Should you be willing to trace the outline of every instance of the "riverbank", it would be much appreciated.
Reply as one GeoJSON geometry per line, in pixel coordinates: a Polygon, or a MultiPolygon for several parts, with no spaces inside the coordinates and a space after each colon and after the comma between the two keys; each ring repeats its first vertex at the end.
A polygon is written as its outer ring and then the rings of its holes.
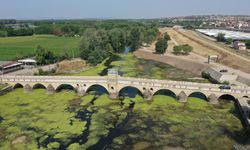
{"type": "Polygon", "coordinates": [[[113,69],[111,68],[118,70],[122,76],[127,77],[136,77],[152,79],[166,79],[179,81],[183,81],[200,82],[205,83],[209,82],[205,79],[201,78],[201,76],[188,71],[182,70],[164,63],[157,62],[150,60],[146,60],[137,58],[133,53],[130,53],[126,54],[119,54],[117,58],[112,60],[108,59],[94,67],[80,73],[75,74],[71,74],[71,75],[76,76],[92,76],[107,75],[107,69],[113,69]]]}

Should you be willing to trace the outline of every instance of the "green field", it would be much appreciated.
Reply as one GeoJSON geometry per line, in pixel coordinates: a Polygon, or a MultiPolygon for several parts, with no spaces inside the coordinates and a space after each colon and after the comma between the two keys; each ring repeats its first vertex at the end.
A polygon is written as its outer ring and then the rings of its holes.
{"type": "Polygon", "coordinates": [[[39,45],[47,49],[55,52],[56,53],[65,52],[65,51],[69,53],[69,55],[72,55],[72,49],[74,52],[77,57],[79,54],[78,48],[78,44],[80,40],[80,38],[70,37],[58,37],[50,35],[36,35],[34,36],[13,37],[4,38],[0,38],[0,61],[12,60],[16,58],[20,58],[28,55],[32,55],[37,46],[39,45]]]}
{"type": "Polygon", "coordinates": [[[73,92],[62,92],[51,95],[47,95],[45,90],[39,89],[29,93],[24,93],[22,89],[17,89],[12,92],[0,97],[0,149],[26,150],[45,149],[65,149],[69,150],[92,149],[102,149],[105,147],[108,149],[172,149],[176,148],[191,149],[215,149],[226,150],[231,149],[236,145],[244,145],[249,136],[244,130],[235,112],[233,103],[230,103],[217,107],[210,105],[205,101],[197,98],[189,98],[186,104],[180,103],[171,97],[158,95],[154,97],[154,101],[148,102],[144,101],[142,97],[138,96],[132,99],[128,98],[122,100],[111,100],[105,94],[94,99],[95,95],[88,95],[83,97],[79,97],[73,92]],[[135,103],[132,108],[128,107],[135,103]]]}

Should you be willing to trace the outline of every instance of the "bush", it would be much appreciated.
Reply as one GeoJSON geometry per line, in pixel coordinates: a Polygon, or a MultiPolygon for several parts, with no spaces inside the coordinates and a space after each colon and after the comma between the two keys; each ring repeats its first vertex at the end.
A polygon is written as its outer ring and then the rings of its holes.
{"type": "Polygon", "coordinates": [[[225,34],[223,33],[219,33],[216,38],[218,42],[225,42],[226,41],[225,34]]]}
{"type": "Polygon", "coordinates": [[[168,46],[167,41],[165,38],[162,38],[158,39],[158,40],[156,44],[156,49],[155,47],[156,52],[160,54],[164,54],[165,53],[168,46]]]}
{"type": "Polygon", "coordinates": [[[191,51],[192,53],[193,47],[187,44],[183,45],[174,46],[174,49],[173,47],[174,54],[179,55],[177,54],[188,55],[191,51]]]}

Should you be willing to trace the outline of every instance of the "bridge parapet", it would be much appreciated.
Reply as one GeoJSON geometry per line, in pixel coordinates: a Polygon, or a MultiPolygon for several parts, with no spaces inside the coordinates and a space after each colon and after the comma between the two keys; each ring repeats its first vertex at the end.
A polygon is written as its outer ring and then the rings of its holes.
{"type": "MultiPolygon", "coordinates": [[[[179,91],[194,91],[207,92],[208,94],[215,93],[229,94],[244,95],[250,95],[250,88],[243,86],[232,86],[231,89],[219,89],[220,85],[215,84],[203,83],[198,83],[179,81],[162,80],[148,79],[139,78],[121,77],[119,76],[115,78],[110,78],[107,76],[103,77],[97,76],[86,76],[82,77],[74,76],[0,76],[0,82],[5,83],[13,84],[20,83],[29,84],[33,83],[33,84],[37,83],[46,84],[46,88],[49,84],[54,85],[55,89],[61,84],[66,83],[74,85],[75,88],[79,83],[79,85],[84,84],[99,84],[105,87],[111,93],[116,93],[120,91],[123,87],[128,86],[132,86],[138,88],[143,94],[143,89],[149,89],[152,95],[155,92],[160,89],[175,89],[179,91]]],[[[88,89],[83,89],[86,90],[88,89]]]]}

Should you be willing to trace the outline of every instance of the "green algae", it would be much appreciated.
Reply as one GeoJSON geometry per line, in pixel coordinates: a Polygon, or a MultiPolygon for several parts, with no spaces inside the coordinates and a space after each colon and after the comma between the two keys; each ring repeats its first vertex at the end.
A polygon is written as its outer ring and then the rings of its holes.
{"type": "Polygon", "coordinates": [[[4,119],[0,124],[0,149],[38,149],[38,142],[41,144],[39,149],[56,149],[64,145],[66,149],[73,150],[87,149],[96,144],[102,139],[109,136],[111,129],[119,129],[121,133],[114,136],[110,145],[105,145],[111,149],[124,149],[143,148],[144,146],[140,143],[147,143],[145,147],[151,149],[161,149],[165,147],[181,147],[187,149],[232,149],[233,146],[238,143],[238,139],[242,139],[244,131],[240,121],[235,113],[233,103],[228,103],[222,106],[215,106],[209,105],[206,101],[196,98],[189,98],[187,103],[180,103],[172,97],[159,95],[153,97],[153,101],[146,101],[138,95],[134,98],[130,98],[126,97],[121,100],[110,100],[107,94],[99,96],[89,94],[83,97],[79,97],[73,92],[62,92],[51,95],[47,95],[45,90],[35,90],[30,93],[24,93],[22,89],[19,89],[0,97],[0,116],[4,119]],[[86,125],[87,121],[75,117],[80,110],[89,110],[90,123],[89,130],[86,125]],[[82,134],[84,131],[88,131],[87,141],[81,144],[71,140],[73,138],[82,134]],[[22,135],[27,136],[26,140],[20,143],[14,144],[12,142],[22,135]],[[133,103],[134,105],[133,109],[129,109],[133,103]],[[49,137],[54,140],[48,141],[49,137]]]}

